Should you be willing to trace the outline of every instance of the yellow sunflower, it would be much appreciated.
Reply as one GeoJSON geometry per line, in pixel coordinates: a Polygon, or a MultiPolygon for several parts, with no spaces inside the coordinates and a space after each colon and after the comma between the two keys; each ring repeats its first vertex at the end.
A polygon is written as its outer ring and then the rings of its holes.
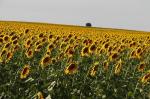
{"type": "Polygon", "coordinates": [[[64,71],[65,74],[75,74],[77,72],[78,68],[77,64],[73,63],[70,63],[72,64],[68,64],[70,65],[66,67],[64,71]]]}
{"type": "Polygon", "coordinates": [[[20,78],[23,79],[27,77],[29,75],[30,67],[29,65],[25,65],[22,71],[21,72],[20,78]]]}
{"type": "Polygon", "coordinates": [[[92,44],[89,49],[89,51],[90,53],[95,52],[95,51],[97,48],[95,44],[92,44]]]}
{"type": "Polygon", "coordinates": [[[31,48],[30,50],[29,50],[24,54],[29,58],[31,58],[33,56],[33,52],[31,48]]]}
{"type": "Polygon", "coordinates": [[[37,95],[37,99],[44,99],[42,92],[38,92],[37,95]]]}
{"type": "Polygon", "coordinates": [[[143,72],[146,66],[145,62],[141,62],[138,66],[138,70],[139,72],[143,72]]]}
{"type": "Polygon", "coordinates": [[[120,59],[115,66],[115,71],[113,72],[117,75],[121,72],[122,64],[122,60],[120,59]]]}
{"type": "Polygon", "coordinates": [[[149,82],[150,80],[150,71],[149,69],[148,73],[147,73],[141,78],[141,82],[144,83],[144,84],[149,82]]]}
{"type": "Polygon", "coordinates": [[[99,66],[99,62],[95,62],[94,65],[94,67],[93,65],[89,72],[89,75],[93,77],[95,76],[99,66]]]}
{"type": "Polygon", "coordinates": [[[117,59],[119,55],[118,54],[117,52],[113,52],[111,53],[110,53],[109,57],[110,61],[115,60],[117,59]]]}
{"type": "Polygon", "coordinates": [[[109,64],[107,60],[103,62],[103,65],[104,71],[108,71],[109,66],[108,68],[109,64]]]}
{"type": "Polygon", "coordinates": [[[41,62],[40,63],[42,68],[43,68],[50,64],[51,63],[51,59],[49,55],[45,55],[41,60],[41,62]]]}
{"type": "Polygon", "coordinates": [[[6,56],[6,62],[8,62],[11,58],[12,60],[13,54],[13,53],[9,51],[6,56]]]}
{"type": "Polygon", "coordinates": [[[89,52],[89,47],[87,46],[83,48],[81,52],[81,56],[88,56],[89,52]]]}

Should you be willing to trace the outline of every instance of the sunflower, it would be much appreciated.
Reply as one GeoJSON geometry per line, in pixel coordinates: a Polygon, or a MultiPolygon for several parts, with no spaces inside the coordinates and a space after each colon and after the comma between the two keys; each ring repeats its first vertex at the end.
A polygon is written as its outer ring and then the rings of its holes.
{"type": "Polygon", "coordinates": [[[8,44],[7,42],[4,46],[4,48],[10,48],[11,44],[10,41],[8,44]]]}
{"type": "Polygon", "coordinates": [[[64,71],[65,74],[75,74],[76,73],[78,68],[77,64],[73,63],[70,63],[72,64],[68,64],[70,65],[66,67],[64,71]]]}
{"type": "Polygon", "coordinates": [[[52,54],[51,53],[51,51],[47,50],[46,53],[48,55],[52,54]]]}
{"type": "Polygon", "coordinates": [[[51,43],[51,44],[48,45],[47,51],[51,52],[55,47],[55,45],[51,43]]]}
{"type": "Polygon", "coordinates": [[[120,59],[115,66],[115,71],[113,72],[117,75],[121,72],[122,64],[122,60],[120,59]]]}
{"type": "Polygon", "coordinates": [[[57,59],[56,58],[52,58],[51,60],[52,64],[56,63],[57,61],[57,59]]]}
{"type": "Polygon", "coordinates": [[[61,42],[59,46],[60,50],[64,49],[67,45],[65,42],[61,42]]]}
{"type": "Polygon", "coordinates": [[[0,54],[1,54],[1,57],[5,54],[7,53],[7,49],[5,48],[3,49],[2,50],[0,54]]]}
{"type": "Polygon", "coordinates": [[[40,38],[44,37],[44,34],[42,33],[40,33],[38,37],[40,38]]]}
{"type": "Polygon", "coordinates": [[[3,41],[3,38],[0,38],[0,42],[2,45],[3,41]]]}
{"type": "Polygon", "coordinates": [[[95,76],[99,66],[99,62],[95,62],[94,65],[95,66],[92,66],[89,72],[89,74],[92,78],[93,77],[95,76]]]}
{"type": "Polygon", "coordinates": [[[24,54],[28,57],[26,58],[31,58],[33,55],[33,51],[30,49],[24,54]]]}
{"type": "Polygon", "coordinates": [[[38,92],[37,94],[37,98],[40,99],[44,99],[42,92],[38,92]]]}
{"type": "Polygon", "coordinates": [[[92,44],[93,41],[90,39],[88,39],[88,43],[91,44],[92,44]]]}
{"type": "Polygon", "coordinates": [[[104,49],[110,48],[109,47],[110,44],[109,43],[105,43],[103,46],[104,49]]]}
{"type": "Polygon", "coordinates": [[[130,43],[129,47],[132,48],[138,45],[138,43],[134,41],[130,43]]]}
{"type": "Polygon", "coordinates": [[[68,38],[70,38],[74,35],[70,34],[69,33],[68,38]]]}
{"type": "Polygon", "coordinates": [[[35,46],[39,46],[37,45],[41,44],[41,41],[39,40],[35,42],[35,46]]]}
{"type": "Polygon", "coordinates": [[[118,47],[117,52],[121,53],[119,52],[121,52],[125,49],[125,45],[122,44],[118,47]]]}
{"type": "Polygon", "coordinates": [[[138,70],[139,72],[143,72],[146,66],[145,62],[141,62],[138,66],[138,70]]]}
{"type": "Polygon", "coordinates": [[[89,52],[89,47],[87,46],[83,48],[81,52],[81,56],[88,56],[89,52]]]}
{"type": "Polygon", "coordinates": [[[100,54],[105,53],[106,53],[106,50],[103,48],[102,47],[99,51],[100,54]]]}
{"type": "Polygon", "coordinates": [[[107,60],[106,59],[103,63],[103,65],[104,71],[108,71],[108,70],[109,66],[108,68],[109,64],[107,60]]]}
{"type": "Polygon", "coordinates": [[[13,50],[14,52],[18,50],[20,48],[19,44],[18,44],[14,46],[13,50]]]}
{"type": "Polygon", "coordinates": [[[144,84],[149,82],[150,80],[150,69],[147,74],[146,74],[141,78],[141,82],[144,83],[144,84]]]}
{"type": "Polygon", "coordinates": [[[60,52],[57,58],[59,60],[60,60],[64,57],[64,53],[62,52],[60,52]]]}
{"type": "Polygon", "coordinates": [[[109,46],[107,52],[110,53],[112,51],[113,47],[111,46],[109,46]]]}
{"type": "Polygon", "coordinates": [[[43,68],[50,64],[51,63],[51,59],[49,55],[45,55],[41,60],[41,62],[40,63],[42,68],[43,68]]]}
{"type": "Polygon", "coordinates": [[[29,75],[30,67],[29,65],[25,65],[22,71],[21,72],[20,78],[23,79],[27,77],[29,75]]]}
{"type": "Polygon", "coordinates": [[[130,55],[130,58],[137,58],[137,55],[135,50],[133,50],[130,55]]]}
{"type": "Polygon", "coordinates": [[[76,51],[72,48],[74,47],[69,47],[66,51],[66,53],[68,57],[72,57],[75,52],[76,51]]]}
{"type": "Polygon", "coordinates": [[[118,47],[119,48],[117,44],[116,43],[113,47],[113,51],[118,51],[118,47]]]}
{"type": "Polygon", "coordinates": [[[36,46],[35,51],[38,52],[40,51],[43,46],[42,44],[38,44],[40,45],[36,46]]]}
{"type": "Polygon", "coordinates": [[[19,42],[18,41],[17,39],[13,41],[12,44],[15,45],[19,42]]]}
{"type": "Polygon", "coordinates": [[[136,58],[140,59],[142,55],[143,51],[143,49],[139,47],[138,49],[137,47],[136,54],[136,58]]]}
{"type": "Polygon", "coordinates": [[[19,36],[15,35],[11,37],[11,39],[12,41],[19,38],[17,37],[19,36]]]}
{"type": "Polygon", "coordinates": [[[136,54],[139,54],[143,52],[143,49],[140,47],[138,47],[136,51],[136,54]]]}
{"type": "Polygon", "coordinates": [[[118,54],[117,52],[114,52],[110,53],[109,57],[110,61],[117,59],[119,55],[118,54]]]}
{"type": "Polygon", "coordinates": [[[9,40],[9,36],[7,35],[3,37],[3,40],[6,42],[10,41],[9,40]]]}
{"type": "Polygon", "coordinates": [[[29,48],[31,43],[31,40],[29,39],[27,39],[24,45],[26,47],[24,48],[29,48]]]}
{"type": "Polygon", "coordinates": [[[95,51],[97,48],[95,44],[92,44],[89,49],[89,51],[90,53],[95,52],[95,51]]]}
{"type": "Polygon", "coordinates": [[[7,62],[13,57],[13,53],[9,51],[6,56],[6,62],[7,62]]]}
{"type": "Polygon", "coordinates": [[[52,34],[51,33],[48,37],[48,42],[53,42],[55,40],[55,36],[52,34]]]}
{"type": "Polygon", "coordinates": [[[88,45],[88,40],[86,39],[82,42],[83,44],[84,45],[88,45]]]}

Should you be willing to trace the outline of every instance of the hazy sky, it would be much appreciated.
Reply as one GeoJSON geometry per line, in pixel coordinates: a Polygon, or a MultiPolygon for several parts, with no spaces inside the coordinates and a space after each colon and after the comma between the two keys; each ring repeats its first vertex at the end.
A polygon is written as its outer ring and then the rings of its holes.
{"type": "Polygon", "coordinates": [[[150,31],[150,0],[0,0],[0,20],[26,21],[39,22],[55,23],[60,24],[81,25],[85,25],[86,22],[91,22],[93,26],[100,27],[121,28],[125,29],[140,30],[150,31]]]}

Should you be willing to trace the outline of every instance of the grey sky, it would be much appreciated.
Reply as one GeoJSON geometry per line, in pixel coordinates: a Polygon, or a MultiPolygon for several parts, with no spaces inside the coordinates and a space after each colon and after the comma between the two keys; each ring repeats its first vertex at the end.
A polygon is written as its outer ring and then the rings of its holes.
{"type": "Polygon", "coordinates": [[[137,30],[141,30],[150,31],[150,0],[0,0],[0,20],[8,20],[25,21],[40,22],[55,23],[60,24],[81,25],[85,25],[86,22],[90,22],[94,25],[92,26],[102,27],[119,28],[137,30]]]}

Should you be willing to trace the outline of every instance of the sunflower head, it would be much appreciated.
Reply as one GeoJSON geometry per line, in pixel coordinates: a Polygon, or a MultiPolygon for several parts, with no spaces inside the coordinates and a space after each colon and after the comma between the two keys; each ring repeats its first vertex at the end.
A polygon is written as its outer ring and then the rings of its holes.
{"type": "Polygon", "coordinates": [[[64,49],[67,45],[65,42],[61,42],[60,47],[59,45],[60,50],[64,49]]]}
{"type": "Polygon", "coordinates": [[[14,46],[13,51],[17,51],[20,47],[18,43],[17,45],[14,46]]]}
{"type": "Polygon", "coordinates": [[[69,47],[66,51],[66,54],[70,57],[72,57],[75,51],[73,47],[69,47]]]}
{"type": "Polygon", "coordinates": [[[45,34],[41,33],[37,36],[40,38],[44,37],[44,35],[45,34]]]}
{"type": "Polygon", "coordinates": [[[27,39],[24,45],[26,47],[24,48],[29,48],[31,43],[31,40],[29,39],[27,39]]]}
{"type": "Polygon", "coordinates": [[[81,56],[88,56],[89,52],[89,47],[87,45],[85,48],[84,46],[81,52],[81,56]]]}
{"type": "Polygon", "coordinates": [[[121,71],[122,67],[122,60],[120,59],[115,66],[115,69],[114,74],[119,75],[121,71]]]}
{"type": "Polygon", "coordinates": [[[45,55],[41,60],[41,62],[40,63],[42,68],[43,68],[50,64],[51,63],[51,59],[49,55],[45,55]]]}
{"type": "Polygon", "coordinates": [[[86,39],[84,40],[83,41],[83,45],[88,45],[88,40],[86,39]]]}
{"type": "Polygon", "coordinates": [[[136,58],[137,55],[135,50],[133,50],[130,54],[130,58],[136,58]]]}
{"type": "Polygon", "coordinates": [[[36,46],[35,51],[38,52],[40,51],[43,46],[44,45],[40,44],[36,46]]]}
{"type": "Polygon", "coordinates": [[[8,44],[7,42],[4,46],[4,48],[9,48],[11,45],[10,41],[8,44]]]}
{"type": "Polygon", "coordinates": [[[105,49],[109,48],[109,43],[105,43],[104,45],[103,43],[103,48],[105,49]]]}
{"type": "Polygon", "coordinates": [[[13,41],[12,44],[15,45],[19,42],[18,41],[17,39],[13,41]]]}
{"type": "Polygon", "coordinates": [[[95,44],[92,44],[89,49],[90,53],[94,52],[97,48],[95,44]]]}
{"type": "Polygon", "coordinates": [[[13,35],[11,38],[12,42],[13,41],[19,37],[17,35],[13,35]]]}
{"type": "Polygon", "coordinates": [[[70,65],[66,67],[65,70],[64,69],[65,74],[75,74],[77,72],[78,68],[77,64],[74,63],[70,63],[72,64],[68,64],[70,65]]]}
{"type": "Polygon", "coordinates": [[[0,42],[2,45],[3,41],[3,38],[0,38],[0,42]]]}
{"type": "Polygon", "coordinates": [[[52,63],[53,64],[57,62],[57,59],[55,58],[53,58],[51,59],[52,63]]]}
{"type": "Polygon", "coordinates": [[[108,49],[108,53],[112,51],[113,47],[111,46],[109,46],[108,49]]]}
{"type": "Polygon", "coordinates": [[[130,42],[130,43],[129,47],[132,48],[138,45],[137,42],[134,41],[130,42]]]}
{"type": "Polygon", "coordinates": [[[136,51],[136,54],[139,54],[143,52],[143,49],[140,47],[138,47],[136,51]]]}
{"type": "Polygon", "coordinates": [[[33,55],[33,51],[32,50],[28,50],[25,54],[26,54],[27,58],[31,58],[33,55]]]}
{"type": "Polygon", "coordinates": [[[117,52],[113,52],[109,54],[111,55],[109,57],[110,61],[115,60],[117,59],[119,55],[118,54],[117,52]]]}
{"type": "Polygon", "coordinates": [[[44,99],[42,92],[38,92],[37,95],[37,99],[44,99]]]}
{"type": "Polygon", "coordinates": [[[46,50],[51,51],[55,48],[55,45],[53,44],[49,44],[48,47],[49,48],[46,50]]]}
{"type": "Polygon", "coordinates": [[[146,74],[141,78],[141,82],[144,84],[148,83],[150,80],[150,72],[146,74]]]}
{"type": "Polygon", "coordinates": [[[3,37],[3,40],[6,42],[8,42],[10,38],[9,37],[8,35],[7,35],[3,37]]]}
{"type": "Polygon", "coordinates": [[[108,71],[109,66],[108,68],[109,64],[107,60],[103,62],[103,65],[104,71],[108,71]]]}
{"type": "Polygon", "coordinates": [[[138,66],[138,70],[139,72],[143,72],[146,66],[145,62],[141,62],[138,66]]]}
{"type": "Polygon", "coordinates": [[[21,79],[24,79],[29,75],[30,67],[29,65],[25,65],[22,70],[20,76],[21,79]]]}
{"type": "Polygon", "coordinates": [[[7,49],[4,48],[3,50],[2,48],[1,57],[5,54],[7,53],[7,49]]]}
{"type": "Polygon", "coordinates": [[[95,62],[94,64],[89,71],[89,74],[92,78],[93,77],[95,76],[97,71],[98,71],[99,63],[100,62],[95,62]]]}
{"type": "Polygon", "coordinates": [[[13,54],[13,53],[9,51],[6,56],[6,62],[8,62],[11,58],[12,60],[13,54]]]}

